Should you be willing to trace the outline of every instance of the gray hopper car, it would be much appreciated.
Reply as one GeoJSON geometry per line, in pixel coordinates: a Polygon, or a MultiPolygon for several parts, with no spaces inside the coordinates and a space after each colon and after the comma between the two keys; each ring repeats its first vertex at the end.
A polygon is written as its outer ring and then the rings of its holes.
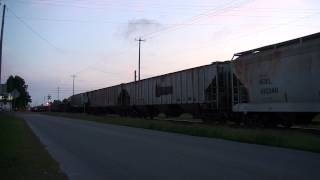
{"type": "Polygon", "coordinates": [[[235,54],[238,58],[232,62],[233,81],[232,86],[232,96],[233,112],[240,112],[261,118],[266,117],[270,119],[270,115],[280,117],[299,120],[311,120],[311,116],[320,111],[320,33],[288,41],[235,54]]]}
{"type": "Polygon", "coordinates": [[[226,118],[250,124],[257,122],[266,125],[274,125],[280,123],[288,126],[295,121],[308,120],[320,111],[320,62],[320,33],[315,34],[292,40],[235,54],[236,59],[229,61],[217,62],[207,65],[132,82],[83,93],[70,97],[72,106],[75,111],[83,111],[84,106],[88,112],[101,113],[117,113],[125,115],[154,116],[162,112],[171,116],[176,116],[182,113],[187,112],[199,117],[214,119],[222,119],[226,118]]]}
{"type": "Polygon", "coordinates": [[[102,112],[119,113],[133,115],[148,115],[153,116],[161,112],[170,115],[178,115],[183,112],[188,112],[193,114],[199,116],[205,113],[231,111],[230,74],[230,61],[225,62],[217,62],[207,65],[185,70],[145,79],[138,81],[114,86],[92,91],[75,95],[71,99],[76,101],[70,103],[75,107],[82,107],[86,104],[88,111],[97,112],[102,112]],[[82,101],[86,95],[89,101],[82,101]]]}

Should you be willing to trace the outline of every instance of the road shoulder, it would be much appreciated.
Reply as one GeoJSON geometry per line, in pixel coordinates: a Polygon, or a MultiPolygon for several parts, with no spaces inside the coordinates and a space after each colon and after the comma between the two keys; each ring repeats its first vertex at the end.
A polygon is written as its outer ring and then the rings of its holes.
{"type": "Polygon", "coordinates": [[[1,145],[0,152],[0,160],[1,164],[0,169],[0,179],[29,179],[64,180],[68,179],[67,177],[61,170],[58,163],[52,158],[48,152],[45,147],[35,135],[27,124],[23,119],[18,117],[13,114],[8,114],[0,113],[0,141],[1,145]]]}

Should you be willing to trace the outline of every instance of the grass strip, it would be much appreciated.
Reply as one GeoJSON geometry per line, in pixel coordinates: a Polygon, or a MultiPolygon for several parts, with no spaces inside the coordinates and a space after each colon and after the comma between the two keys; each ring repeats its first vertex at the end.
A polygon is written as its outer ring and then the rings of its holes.
{"type": "Polygon", "coordinates": [[[59,116],[98,122],[103,123],[113,124],[133,127],[157,130],[178,133],[191,135],[196,136],[218,138],[249,143],[282,147],[303,150],[315,152],[320,153],[320,136],[288,129],[287,130],[275,129],[250,128],[236,127],[231,127],[223,125],[192,124],[188,123],[175,122],[160,120],[155,120],[136,118],[121,117],[101,116],[97,116],[85,114],[69,113],[44,113],[48,115],[59,116]]]}
{"type": "Polygon", "coordinates": [[[29,179],[36,180],[64,180],[68,179],[66,175],[62,173],[57,162],[51,157],[39,140],[33,133],[32,131],[26,123],[26,122],[19,118],[9,114],[0,113],[0,145],[1,143],[0,152],[0,179],[21,180],[29,179]]]}

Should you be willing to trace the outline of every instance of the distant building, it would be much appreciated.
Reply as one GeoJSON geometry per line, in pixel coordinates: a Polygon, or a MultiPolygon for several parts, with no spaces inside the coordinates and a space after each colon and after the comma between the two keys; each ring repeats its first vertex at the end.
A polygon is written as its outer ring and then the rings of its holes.
{"type": "Polygon", "coordinates": [[[6,84],[0,84],[0,111],[11,111],[12,105],[11,106],[11,101],[9,101],[9,95],[7,91],[7,87],[6,84]]]}

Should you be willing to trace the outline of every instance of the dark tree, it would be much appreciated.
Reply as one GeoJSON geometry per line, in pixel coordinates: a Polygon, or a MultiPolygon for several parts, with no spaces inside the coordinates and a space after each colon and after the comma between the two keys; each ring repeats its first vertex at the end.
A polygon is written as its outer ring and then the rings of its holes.
{"type": "Polygon", "coordinates": [[[18,97],[13,100],[14,108],[27,108],[25,107],[29,104],[28,103],[32,102],[31,98],[27,90],[28,86],[27,84],[26,86],[25,80],[19,76],[10,76],[7,81],[7,92],[9,92],[9,93],[15,90],[17,90],[19,93],[19,97],[18,97]]]}

